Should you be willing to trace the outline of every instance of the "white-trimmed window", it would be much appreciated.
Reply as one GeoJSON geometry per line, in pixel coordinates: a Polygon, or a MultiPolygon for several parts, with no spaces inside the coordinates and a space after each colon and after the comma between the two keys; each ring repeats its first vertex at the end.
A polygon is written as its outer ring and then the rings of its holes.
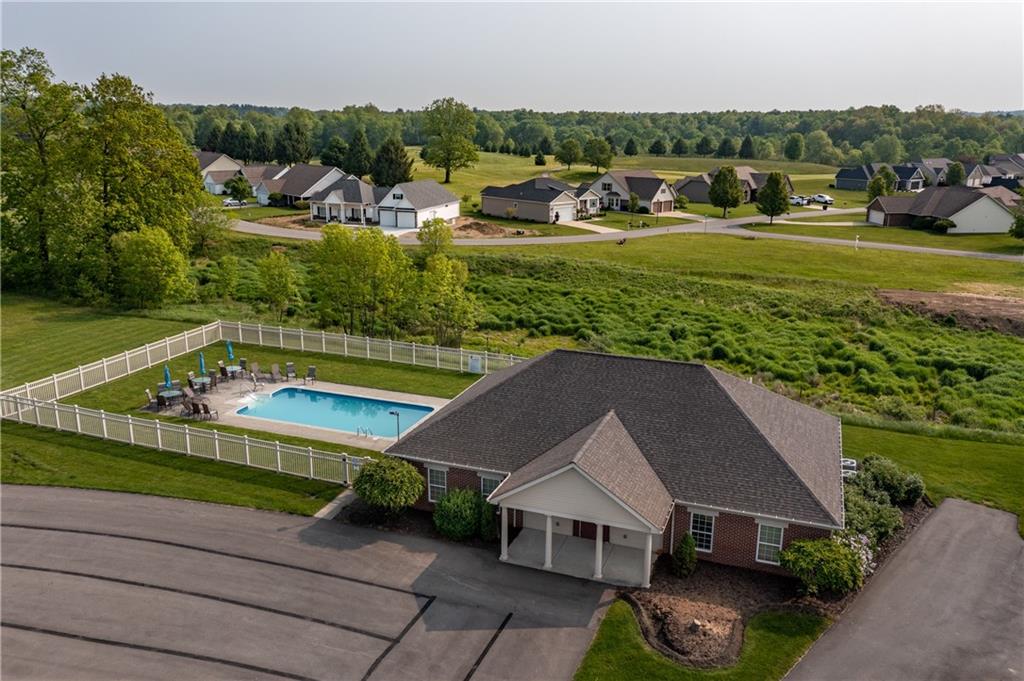
{"type": "Polygon", "coordinates": [[[697,551],[707,552],[711,552],[713,546],[714,526],[715,516],[696,512],[691,512],[690,517],[690,534],[693,536],[697,551]]]}
{"type": "Polygon", "coordinates": [[[499,486],[501,479],[496,477],[481,475],[480,478],[480,489],[481,493],[485,499],[499,486]]]}
{"type": "Polygon", "coordinates": [[[428,480],[428,500],[431,502],[437,502],[447,493],[447,471],[443,469],[427,468],[428,480]]]}
{"type": "Polygon", "coordinates": [[[758,541],[756,559],[759,562],[774,564],[779,565],[779,558],[782,547],[784,527],[765,524],[758,524],[758,541]]]}

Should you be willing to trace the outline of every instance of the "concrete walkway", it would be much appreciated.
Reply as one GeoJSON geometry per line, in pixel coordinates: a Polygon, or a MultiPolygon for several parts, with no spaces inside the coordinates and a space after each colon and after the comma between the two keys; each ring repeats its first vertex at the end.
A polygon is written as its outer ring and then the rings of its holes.
{"type": "Polygon", "coordinates": [[[622,233],[622,230],[612,228],[596,224],[591,221],[567,220],[563,220],[556,224],[573,227],[590,231],[596,233],[622,233]]]}
{"type": "MultiPolygon", "coordinates": [[[[861,241],[857,243],[851,240],[756,231],[742,228],[747,225],[763,223],[766,217],[758,215],[738,218],[703,220],[703,216],[692,216],[702,220],[696,223],[668,225],[627,231],[613,230],[609,233],[597,233],[568,236],[526,237],[511,239],[497,239],[475,238],[454,240],[452,245],[460,247],[500,247],[534,245],[552,245],[610,241],[616,241],[624,237],[630,240],[669,234],[688,233],[700,233],[750,237],[761,239],[774,239],[869,250],[881,250],[998,261],[1024,263],[1024,256],[915,246],[901,244],[861,241]]],[[[234,227],[236,231],[275,238],[285,238],[309,240],[318,240],[322,237],[318,231],[304,231],[287,229],[243,221],[237,221],[234,227]]],[[[863,208],[830,209],[829,213],[836,215],[853,214],[863,212],[863,208]]],[[[400,242],[407,245],[417,244],[415,238],[405,235],[400,238],[400,242]]]]}

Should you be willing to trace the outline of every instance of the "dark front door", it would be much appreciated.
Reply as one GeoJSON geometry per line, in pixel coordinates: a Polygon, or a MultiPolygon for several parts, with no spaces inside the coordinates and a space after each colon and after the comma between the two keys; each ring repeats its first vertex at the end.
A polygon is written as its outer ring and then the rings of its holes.
{"type": "MultiPolygon", "coordinates": [[[[596,524],[587,522],[577,521],[573,524],[576,531],[576,535],[583,538],[592,540],[596,539],[596,524]]],[[[608,525],[604,525],[603,530],[603,541],[609,541],[609,533],[610,529],[608,525]]]]}

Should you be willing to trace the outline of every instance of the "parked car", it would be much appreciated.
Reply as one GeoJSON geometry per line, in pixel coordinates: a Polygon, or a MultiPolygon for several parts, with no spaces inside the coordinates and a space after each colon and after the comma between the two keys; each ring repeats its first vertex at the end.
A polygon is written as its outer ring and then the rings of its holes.
{"type": "Polygon", "coordinates": [[[789,198],[789,203],[792,205],[806,206],[810,203],[810,199],[808,197],[801,195],[791,195],[789,198]]]}
{"type": "Polygon", "coordinates": [[[221,202],[223,207],[238,207],[243,204],[238,201],[234,199],[225,199],[221,202]]]}
{"type": "Polygon", "coordinates": [[[814,202],[823,204],[830,205],[834,203],[834,199],[830,196],[826,194],[818,193],[820,194],[816,194],[811,198],[814,202]]]}

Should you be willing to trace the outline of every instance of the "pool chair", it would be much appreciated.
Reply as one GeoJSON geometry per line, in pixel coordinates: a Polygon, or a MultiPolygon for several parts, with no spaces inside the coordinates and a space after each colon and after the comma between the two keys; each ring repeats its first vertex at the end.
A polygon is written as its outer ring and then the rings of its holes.
{"type": "Polygon", "coordinates": [[[258,362],[252,362],[251,373],[254,374],[257,379],[261,381],[265,381],[272,377],[268,374],[262,372],[260,366],[258,362]]]}
{"type": "Polygon", "coordinates": [[[202,407],[203,417],[209,420],[219,419],[219,412],[216,410],[211,410],[207,403],[202,403],[202,407]]]}
{"type": "Polygon", "coordinates": [[[187,417],[192,415],[192,402],[189,398],[182,399],[181,405],[182,409],[180,415],[182,417],[187,417]]]}
{"type": "Polygon", "coordinates": [[[265,384],[260,380],[255,373],[250,372],[251,386],[250,391],[257,391],[262,390],[265,384]]]}
{"type": "Polygon", "coordinates": [[[286,381],[289,381],[294,378],[297,378],[297,374],[295,366],[293,362],[287,362],[285,372],[286,381]]]}
{"type": "Polygon", "coordinates": [[[316,383],[317,378],[315,365],[308,365],[307,368],[307,373],[304,379],[304,384],[309,384],[316,383]]]}
{"type": "Polygon", "coordinates": [[[273,382],[280,382],[282,379],[279,364],[274,362],[271,366],[271,371],[270,375],[273,382]]]}
{"type": "Polygon", "coordinates": [[[197,402],[191,402],[191,416],[198,418],[203,418],[203,410],[201,405],[197,402]]]}
{"type": "Polygon", "coordinates": [[[154,399],[150,389],[145,389],[145,393],[147,398],[147,404],[146,409],[154,409],[157,405],[157,401],[154,399]]]}

